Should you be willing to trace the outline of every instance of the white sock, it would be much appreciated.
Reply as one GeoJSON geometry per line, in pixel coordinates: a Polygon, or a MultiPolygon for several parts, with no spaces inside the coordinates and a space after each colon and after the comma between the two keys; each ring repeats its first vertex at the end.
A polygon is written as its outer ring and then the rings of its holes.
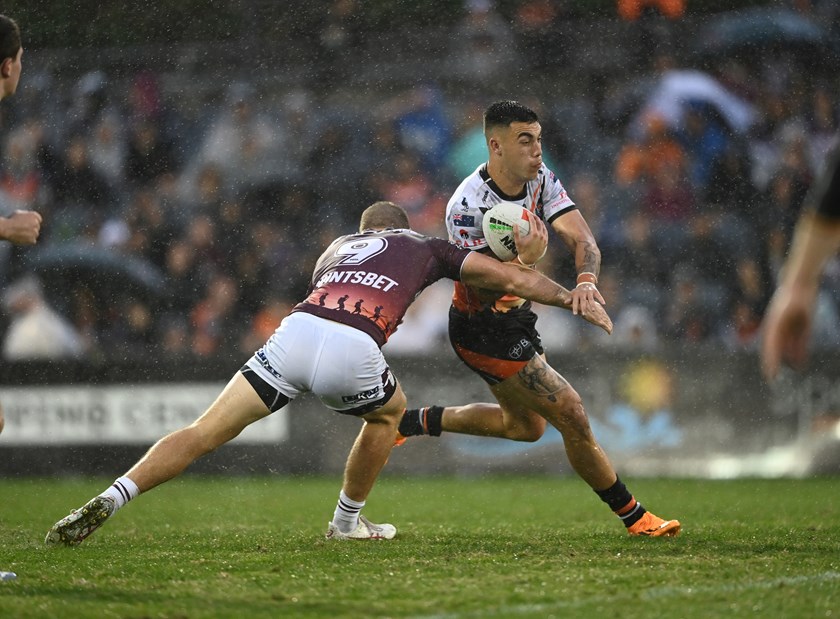
{"type": "Polygon", "coordinates": [[[342,533],[348,533],[354,530],[358,524],[360,511],[365,506],[365,501],[355,501],[349,498],[342,489],[337,505],[332,523],[335,524],[342,533]]]}
{"type": "Polygon", "coordinates": [[[123,507],[126,503],[140,494],[140,490],[134,482],[126,476],[117,478],[111,486],[99,495],[108,497],[114,500],[117,509],[123,507]]]}

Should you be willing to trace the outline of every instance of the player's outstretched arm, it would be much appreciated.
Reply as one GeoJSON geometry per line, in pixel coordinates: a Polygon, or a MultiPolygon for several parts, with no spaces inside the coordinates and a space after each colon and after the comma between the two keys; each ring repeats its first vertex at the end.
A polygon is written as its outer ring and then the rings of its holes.
{"type": "MultiPolygon", "coordinates": [[[[539,303],[572,310],[572,295],[570,291],[539,272],[511,263],[503,263],[477,252],[472,252],[466,259],[462,267],[461,276],[462,282],[471,286],[499,291],[528,299],[539,303]]],[[[611,333],[613,325],[611,320],[601,304],[593,302],[584,311],[583,307],[579,312],[587,321],[611,333]]]]}
{"type": "Polygon", "coordinates": [[[823,270],[827,261],[840,247],[840,222],[806,211],[798,222],[791,249],[782,273],[782,281],[773,296],[766,312],[762,328],[761,364],[763,373],[769,381],[775,378],[783,361],[795,367],[802,367],[807,359],[814,309],[823,270]]]}
{"type": "Polygon", "coordinates": [[[34,244],[38,238],[42,221],[41,215],[34,211],[17,210],[13,214],[6,218],[0,217],[0,240],[6,240],[12,242],[13,244],[26,245],[34,244]]]}

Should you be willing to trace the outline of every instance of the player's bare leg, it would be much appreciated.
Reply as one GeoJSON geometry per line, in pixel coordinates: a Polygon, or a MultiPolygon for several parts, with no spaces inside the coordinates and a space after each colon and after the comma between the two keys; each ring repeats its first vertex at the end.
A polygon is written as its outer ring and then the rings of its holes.
{"type": "Polygon", "coordinates": [[[497,403],[472,403],[462,406],[448,406],[444,408],[442,416],[442,431],[481,436],[503,438],[519,441],[532,442],[539,440],[543,435],[547,424],[545,418],[523,406],[509,406],[504,408],[497,403]]]}
{"type": "Polygon", "coordinates": [[[393,439],[398,424],[406,405],[406,397],[399,385],[396,392],[386,404],[375,411],[363,416],[365,423],[356,439],[348,457],[345,469],[343,490],[353,499],[362,501],[366,499],[378,476],[387,461],[393,446],[393,439]]]}
{"type": "Polygon", "coordinates": [[[360,512],[380,472],[386,463],[392,449],[398,425],[406,405],[406,398],[399,383],[396,392],[384,406],[363,416],[364,424],[351,449],[345,466],[344,481],[342,489],[333,519],[329,524],[326,535],[328,539],[392,539],[396,533],[396,528],[390,524],[373,524],[361,515],[360,512]]]}
{"type": "Polygon", "coordinates": [[[619,478],[607,456],[596,440],[592,431],[580,397],[570,384],[541,357],[537,355],[516,375],[491,388],[505,411],[509,413],[521,407],[538,412],[562,434],[567,456],[572,467],[578,474],[620,518],[631,535],[650,536],[676,536],[680,530],[680,523],[675,520],[664,520],[647,511],[630,493],[619,478]]]}
{"type": "Polygon", "coordinates": [[[269,414],[268,408],[241,372],[237,372],[207,411],[189,426],[176,431],[159,440],[125,475],[137,485],[142,493],[175,477],[185,470],[191,463],[239,435],[245,427],[269,414]]]}
{"type": "Polygon", "coordinates": [[[194,461],[235,437],[249,424],[268,415],[270,411],[242,374],[238,372],[204,414],[191,425],[176,431],[161,439],[123,476],[117,479],[111,487],[55,524],[48,533],[45,541],[50,544],[78,545],[98,528],[129,500],[178,475],[194,461]]]}
{"type": "Polygon", "coordinates": [[[535,356],[519,373],[490,388],[508,417],[513,419],[524,416],[519,411],[525,411],[529,414],[538,414],[561,432],[570,464],[580,477],[596,490],[607,488],[615,482],[616,474],[610,462],[593,435],[580,397],[567,381],[539,356],[535,356]]]}
{"type": "Polygon", "coordinates": [[[434,426],[433,430],[424,427],[424,434],[438,434],[443,431],[520,440],[539,440],[548,421],[562,434],[568,460],[575,471],[621,519],[630,534],[650,536],[673,536],[679,533],[680,523],[675,520],[666,521],[645,510],[629,492],[619,478],[608,458],[594,436],[579,395],[563,377],[547,364],[543,357],[537,355],[519,373],[490,388],[499,404],[477,403],[454,407],[420,409],[420,414],[431,410],[429,427],[434,426]]]}

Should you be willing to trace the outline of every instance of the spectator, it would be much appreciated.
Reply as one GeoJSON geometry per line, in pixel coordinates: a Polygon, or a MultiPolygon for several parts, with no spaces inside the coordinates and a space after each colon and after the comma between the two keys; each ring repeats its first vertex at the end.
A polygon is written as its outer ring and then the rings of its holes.
{"type": "Polygon", "coordinates": [[[202,288],[201,265],[201,257],[186,238],[181,238],[176,240],[167,247],[165,262],[165,279],[167,286],[164,305],[164,313],[168,319],[187,316],[202,288]]]}
{"type": "Polygon", "coordinates": [[[676,19],[682,17],[685,11],[686,0],[618,0],[618,13],[621,18],[630,21],[638,20],[646,11],[652,11],[670,19],[676,19]]]}
{"type": "Polygon", "coordinates": [[[655,241],[653,228],[654,224],[648,216],[639,209],[628,214],[621,227],[621,234],[615,254],[622,258],[613,262],[611,268],[621,282],[628,302],[646,304],[657,313],[662,290],[668,283],[669,263],[668,259],[663,259],[663,252],[655,241]]]}
{"type": "Polygon", "coordinates": [[[130,128],[125,162],[126,178],[134,187],[141,188],[147,187],[164,174],[177,172],[178,168],[172,144],[162,136],[159,127],[155,121],[143,119],[135,122],[130,128]]]}
{"type": "MultiPolygon", "coordinates": [[[[656,16],[656,3],[642,4],[638,23],[613,25],[630,36],[608,51],[633,70],[592,71],[605,57],[584,53],[597,47],[582,33],[593,22],[560,23],[568,15],[580,15],[570,2],[466,0],[447,14],[446,32],[415,59],[431,67],[413,87],[398,76],[370,69],[378,58],[402,58],[405,52],[390,45],[402,37],[399,28],[380,38],[381,27],[394,28],[390,11],[375,14],[359,0],[335,0],[323,16],[305,12],[288,32],[303,41],[321,37],[321,48],[311,53],[295,45],[269,78],[258,66],[248,83],[234,82],[220,94],[213,82],[190,79],[202,69],[188,54],[161,69],[114,66],[114,78],[95,68],[76,79],[69,64],[27,68],[26,88],[4,102],[0,186],[0,234],[8,228],[16,242],[34,243],[38,213],[15,208],[37,208],[50,224],[41,232],[40,243],[97,242],[162,265],[186,243],[187,279],[175,278],[179,299],[167,301],[163,312],[151,312],[155,336],[161,338],[173,313],[189,316],[208,280],[221,272],[238,280],[243,321],[235,338],[239,341],[261,307],[256,293],[269,282],[285,295],[301,291],[303,275],[286,267],[353,223],[344,198],[351,187],[359,205],[380,199],[384,191],[422,216],[441,208],[438,198],[487,159],[479,115],[486,88],[505,88],[505,76],[515,76],[524,99],[533,81],[572,76],[545,117],[543,160],[556,173],[561,159],[578,207],[586,212],[627,307],[643,306],[659,321],[668,306],[671,267],[684,262],[702,273],[706,265],[721,266],[720,256],[756,257],[762,288],[771,289],[786,254],[805,193],[822,166],[822,156],[837,140],[838,117],[834,77],[827,64],[817,65],[785,50],[768,50],[759,57],[719,55],[702,66],[670,43],[678,25],[656,16]],[[733,130],[673,93],[687,82],[709,86],[714,108],[737,100],[739,131],[733,130]],[[664,45],[646,44],[647,71],[633,64],[632,33],[643,31],[664,45]],[[568,109],[600,109],[610,126],[580,122],[570,131],[568,109]],[[677,141],[680,118],[704,131],[677,141]],[[315,97],[313,87],[327,72],[332,82],[315,97]],[[496,74],[507,66],[501,81],[484,79],[490,66],[496,74]],[[582,52],[557,61],[572,42],[582,52]],[[622,146],[613,140],[625,128],[632,139],[622,146]],[[385,108],[369,103],[384,99],[400,104],[385,108]],[[653,96],[660,89],[671,93],[665,103],[653,96]],[[442,59],[443,40],[454,50],[442,59]],[[709,135],[709,118],[718,123],[709,135]],[[467,95],[463,84],[477,85],[467,95]],[[597,80],[597,94],[587,87],[597,80]]],[[[743,300],[753,316],[764,308],[742,290],[739,272],[729,264],[713,283],[725,292],[710,309],[708,337],[715,338],[731,326],[743,300]]],[[[65,300],[74,321],[95,348],[118,318],[116,309],[82,308],[89,299],[75,287],[65,300]]],[[[19,276],[25,266],[25,250],[0,244],[0,281],[19,276]]],[[[836,266],[829,266],[826,312],[839,301],[836,266]]],[[[838,11],[823,9],[813,15],[828,25],[838,11]]],[[[708,307],[709,288],[700,281],[700,298],[708,307]]],[[[555,272],[569,264],[546,262],[540,266],[555,272]]],[[[18,78],[13,70],[4,84],[4,94],[18,78]]],[[[557,337],[580,337],[573,329],[557,337]]]]}
{"type": "Polygon", "coordinates": [[[69,321],[58,313],[45,299],[40,281],[32,276],[27,276],[10,285],[3,294],[3,309],[13,317],[3,340],[2,349],[3,359],[7,361],[46,359],[52,360],[82,358],[85,352],[85,345],[81,336],[69,321]]]}
{"type": "Polygon", "coordinates": [[[8,135],[4,143],[2,172],[0,170],[0,206],[4,211],[41,209],[45,201],[45,189],[42,175],[37,165],[38,136],[25,126],[8,135]]]}
{"type": "Polygon", "coordinates": [[[118,304],[119,310],[113,323],[109,326],[104,342],[110,349],[105,352],[114,358],[130,359],[147,356],[150,351],[156,351],[156,336],[152,308],[146,303],[137,298],[125,298],[118,304]]]}
{"type": "Polygon", "coordinates": [[[103,115],[97,120],[92,133],[87,141],[90,165],[95,172],[107,182],[112,193],[118,193],[121,189],[125,175],[126,145],[126,137],[123,132],[123,119],[121,115],[113,111],[103,115]]]}
{"type": "Polygon", "coordinates": [[[328,8],[320,13],[323,18],[317,29],[317,55],[313,62],[316,71],[319,76],[318,80],[327,89],[337,84],[345,75],[344,70],[346,61],[357,53],[363,41],[364,34],[357,0],[333,0],[328,8]]]}
{"type": "Polygon", "coordinates": [[[679,269],[674,271],[668,293],[664,315],[664,333],[669,339],[690,343],[698,343],[709,337],[712,332],[713,317],[708,310],[702,287],[698,280],[697,274],[692,267],[684,265],[679,269]]]}
{"type": "Polygon", "coordinates": [[[57,205],[56,211],[61,215],[61,220],[66,227],[65,236],[78,234],[95,238],[101,225],[109,214],[116,212],[116,205],[107,182],[95,169],[90,162],[87,147],[83,136],[74,136],[69,138],[64,148],[59,169],[53,181],[53,189],[57,205]]]}
{"type": "Polygon", "coordinates": [[[216,166],[235,190],[241,189],[245,184],[263,185],[284,175],[288,162],[283,154],[282,144],[286,142],[285,125],[259,108],[259,94],[250,83],[234,83],[228,90],[222,109],[210,125],[197,155],[188,167],[187,175],[195,175],[208,164],[216,166]]]}
{"type": "Polygon", "coordinates": [[[212,277],[205,288],[203,298],[195,305],[190,315],[192,330],[192,353],[198,356],[210,356],[224,350],[238,350],[237,339],[237,326],[240,322],[237,313],[239,296],[237,283],[228,276],[219,274],[212,277]]]}
{"type": "Polygon", "coordinates": [[[606,270],[601,273],[599,280],[599,287],[609,305],[611,313],[615,316],[613,334],[608,337],[601,337],[599,333],[591,336],[599,345],[627,350],[654,352],[660,344],[659,327],[657,321],[657,315],[659,299],[648,291],[644,277],[638,277],[628,280],[620,280],[606,270]]]}
{"type": "Polygon", "coordinates": [[[452,139],[452,130],[443,95],[438,87],[432,84],[420,84],[402,93],[385,104],[381,113],[385,118],[393,118],[395,132],[402,148],[418,157],[422,170],[428,174],[435,174],[443,165],[448,154],[452,139]]]}
{"type": "Polygon", "coordinates": [[[616,159],[615,177],[619,186],[624,187],[633,185],[659,182],[660,177],[668,170],[676,170],[679,175],[687,169],[688,159],[684,148],[676,138],[674,133],[660,116],[653,115],[646,118],[645,129],[640,138],[632,140],[623,146],[616,159]]]}
{"type": "Polygon", "coordinates": [[[565,43],[557,34],[557,23],[563,12],[562,4],[549,0],[520,0],[514,14],[514,27],[520,46],[521,57],[527,58],[535,70],[545,69],[553,63],[558,62],[565,58],[565,43]]]}
{"type": "Polygon", "coordinates": [[[759,238],[763,238],[770,221],[763,209],[759,209],[759,191],[752,181],[749,159],[745,152],[736,143],[730,142],[727,148],[716,158],[711,167],[709,181],[704,191],[698,196],[702,204],[702,208],[714,214],[718,223],[718,232],[723,240],[736,252],[742,247],[753,247],[757,249],[759,238]]]}
{"type": "Polygon", "coordinates": [[[423,172],[418,157],[405,151],[392,160],[391,173],[381,178],[380,194],[386,199],[402,206],[408,212],[416,231],[433,236],[446,236],[439,213],[445,208],[445,198],[436,193],[432,178],[423,172]]]}
{"type": "Polygon", "coordinates": [[[506,20],[497,12],[493,0],[464,0],[464,14],[451,35],[451,50],[447,56],[450,60],[447,73],[454,79],[467,81],[480,88],[498,80],[500,75],[505,75],[516,66],[518,59],[513,31],[506,20]]]}
{"type": "Polygon", "coordinates": [[[688,156],[688,168],[690,179],[696,191],[703,192],[708,188],[713,166],[728,146],[728,130],[723,120],[711,105],[700,101],[689,101],[684,106],[684,112],[681,126],[677,136],[688,156]]]}

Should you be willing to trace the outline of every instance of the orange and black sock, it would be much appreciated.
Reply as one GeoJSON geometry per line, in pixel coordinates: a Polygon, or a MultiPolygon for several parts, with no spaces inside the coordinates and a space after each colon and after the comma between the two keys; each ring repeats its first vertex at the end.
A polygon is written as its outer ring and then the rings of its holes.
{"type": "Polygon", "coordinates": [[[611,487],[604,490],[594,490],[598,495],[622,521],[627,528],[634,524],[646,513],[646,509],[629,492],[621,480],[617,477],[616,481],[611,487]]]}
{"type": "Polygon", "coordinates": [[[421,435],[440,436],[442,432],[442,416],[444,408],[440,406],[431,406],[417,409],[407,409],[404,413],[399,426],[399,433],[403,436],[417,436],[421,435]]]}

